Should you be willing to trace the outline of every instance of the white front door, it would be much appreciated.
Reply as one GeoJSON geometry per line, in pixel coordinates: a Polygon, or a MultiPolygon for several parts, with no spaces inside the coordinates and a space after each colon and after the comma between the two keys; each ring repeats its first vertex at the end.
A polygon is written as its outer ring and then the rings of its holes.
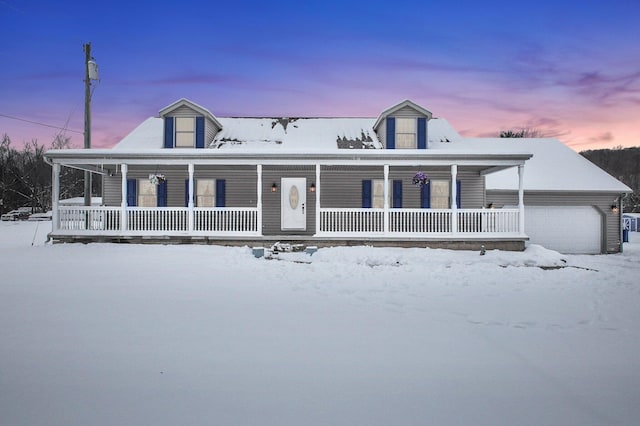
{"type": "Polygon", "coordinates": [[[306,178],[281,178],[281,230],[306,230],[306,178]]]}

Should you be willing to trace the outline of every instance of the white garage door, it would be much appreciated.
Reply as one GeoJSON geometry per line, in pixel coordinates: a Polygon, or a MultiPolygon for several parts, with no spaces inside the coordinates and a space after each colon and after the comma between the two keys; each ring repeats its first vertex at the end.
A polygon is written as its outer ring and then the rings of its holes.
{"type": "Polygon", "coordinates": [[[530,239],[530,243],[538,244],[550,249],[569,254],[599,254],[601,250],[602,220],[600,215],[596,209],[590,206],[525,206],[525,231],[530,239]]]}

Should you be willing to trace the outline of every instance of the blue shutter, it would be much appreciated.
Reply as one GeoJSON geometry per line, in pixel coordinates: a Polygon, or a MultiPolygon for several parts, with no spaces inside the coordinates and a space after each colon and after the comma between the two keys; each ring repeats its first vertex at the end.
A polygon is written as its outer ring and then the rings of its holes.
{"type": "Polygon", "coordinates": [[[137,186],[137,180],[135,179],[127,179],[127,206],[133,207],[136,206],[137,196],[136,192],[137,186]]]}
{"type": "Polygon", "coordinates": [[[164,148],[174,148],[174,117],[165,117],[164,126],[164,148]]]}
{"type": "Polygon", "coordinates": [[[365,208],[371,208],[372,206],[372,181],[370,180],[363,180],[362,183],[362,207],[365,208]]]}
{"type": "Polygon", "coordinates": [[[460,180],[456,180],[456,204],[457,208],[461,208],[461,182],[460,180]]]}
{"type": "Polygon", "coordinates": [[[226,195],[225,197],[226,187],[226,181],[223,179],[216,179],[216,197],[215,204],[216,202],[216,207],[225,207],[225,201],[226,195]]]}
{"type": "Polygon", "coordinates": [[[426,118],[422,117],[420,117],[417,122],[418,126],[417,131],[417,148],[420,149],[427,149],[426,132],[426,118]]]}
{"type": "Polygon", "coordinates": [[[421,199],[420,204],[421,208],[430,208],[430,183],[425,184],[427,185],[422,185],[420,188],[421,192],[420,195],[421,199]]]}
{"type": "Polygon", "coordinates": [[[205,134],[204,117],[196,117],[196,126],[195,130],[196,136],[196,148],[204,148],[204,136],[205,134]]]}
{"type": "Polygon", "coordinates": [[[185,179],[185,194],[184,203],[185,207],[188,207],[189,199],[189,179],[185,179]]]}
{"type": "Polygon", "coordinates": [[[395,149],[395,136],[396,132],[395,127],[395,118],[389,116],[386,120],[386,148],[389,149],[395,149]]]}
{"type": "Polygon", "coordinates": [[[393,183],[393,205],[392,203],[393,208],[402,208],[402,180],[394,180],[393,183]]]}
{"type": "Polygon", "coordinates": [[[160,183],[157,186],[157,206],[160,207],[166,207],[167,205],[167,182],[165,181],[160,183]]]}

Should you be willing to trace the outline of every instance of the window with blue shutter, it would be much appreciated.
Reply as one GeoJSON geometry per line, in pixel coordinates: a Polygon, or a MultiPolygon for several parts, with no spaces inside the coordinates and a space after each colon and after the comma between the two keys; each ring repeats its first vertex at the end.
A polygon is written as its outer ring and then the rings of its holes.
{"type": "Polygon", "coordinates": [[[225,200],[226,181],[223,179],[216,179],[216,193],[215,195],[216,199],[215,203],[216,207],[225,207],[225,200]]]}
{"type": "Polygon", "coordinates": [[[165,117],[164,122],[164,148],[174,148],[174,117],[165,117]]]}
{"type": "Polygon", "coordinates": [[[201,117],[196,117],[196,121],[195,123],[196,127],[195,131],[196,133],[195,138],[196,136],[196,148],[204,148],[205,125],[204,117],[199,116],[201,117]]]}
{"type": "Polygon", "coordinates": [[[427,185],[422,185],[420,188],[420,204],[421,208],[430,208],[431,194],[430,187],[430,183],[425,184],[427,185]]]}
{"type": "Polygon", "coordinates": [[[157,206],[160,207],[166,207],[167,205],[167,181],[162,181],[164,182],[160,182],[157,186],[157,206]]]}
{"type": "Polygon", "coordinates": [[[386,120],[386,149],[395,149],[395,138],[396,134],[395,117],[388,117],[386,120]]]}
{"type": "Polygon", "coordinates": [[[402,208],[402,180],[394,180],[393,183],[393,202],[392,204],[393,208],[402,208]]]}
{"type": "Polygon", "coordinates": [[[456,204],[457,208],[461,208],[461,182],[460,180],[456,180],[456,204]]]}
{"type": "Polygon", "coordinates": [[[427,128],[425,127],[427,122],[425,117],[419,117],[417,123],[417,149],[427,149],[426,132],[427,128]]]}
{"type": "Polygon", "coordinates": [[[362,183],[362,208],[371,208],[372,206],[372,181],[370,180],[363,180],[362,183]]]}
{"type": "Polygon", "coordinates": [[[137,186],[137,180],[135,179],[127,179],[127,206],[133,207],[136,206],[137,196],[136,192],[137,186]]]}

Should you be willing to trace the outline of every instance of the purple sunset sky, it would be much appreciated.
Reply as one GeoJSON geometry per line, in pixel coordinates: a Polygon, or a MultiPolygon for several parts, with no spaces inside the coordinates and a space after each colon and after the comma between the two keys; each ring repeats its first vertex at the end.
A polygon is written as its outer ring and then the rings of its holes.
{"type": "MultiPolygon", "coordinates": [[[[459,1],[438,2],[410,0],[317,2],[189,1],[178,2],[120,1],[105,2],[0,0],[0,134],[8,134],[16,147],[35,138],[48,146],[59,130],[20,121],[6,116],[82,131],[84,92],[84,43],[91,42],[101,79],[92,98],[92,147],[110,147],[148,117],[182,96],[200,104],[218,116],[354,116],[375,117],[389,106],[408,98],[446,119],[465,136],[495,136],[503,129],[529,127],[558,138],[576,150],[640,145],[640,24],[640,4],[637,0],[587,1],[459,1]]],[[[66,132],[76,147],[83,147],[80,133],[66,132]]]]}

